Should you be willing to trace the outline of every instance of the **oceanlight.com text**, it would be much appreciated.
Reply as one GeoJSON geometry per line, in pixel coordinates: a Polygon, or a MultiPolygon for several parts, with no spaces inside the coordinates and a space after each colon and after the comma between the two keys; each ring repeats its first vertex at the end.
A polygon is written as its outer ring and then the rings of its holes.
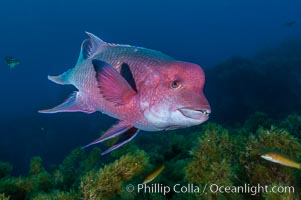
{"type": "Polygon", "coordinates": [[[158,183],[156,184],[138,184],[135,186],[132,184],[128,184],[125,188],[127,192],[148,193],[159,193],[165,195],[171,192],[180,193],[188,193],[201,194],[205,195],[209,193],[215,194],[220,193],[228,193],[247,194],[256,195],[260,193],[294,193],[295,191],[294,186],[270,185],[259,185],[261,184],[254,185],[246,184],[239,186],[229,186],[214,184],[207,184],[203,185],[189,184],[182,185],[180,184],[176,184],[172,186],[163,185],[163,184],[158,183]]]}
{"type": "MultiPolygon", "coordinates": [[[[209,189],[210,193],[242,193],[240,194],[247,193],[252,195],[256,195],[260,193],[294,193],[295,189],[293,186],[278,186],[274,185],[274,186],[262,185],[258,184],[256,185],[245,184],[242,186],[226,186],[214,184],[210,184],[209,189]]],[[[206,186],[207,188],[206,184],[204,187],[206,186]]]]}

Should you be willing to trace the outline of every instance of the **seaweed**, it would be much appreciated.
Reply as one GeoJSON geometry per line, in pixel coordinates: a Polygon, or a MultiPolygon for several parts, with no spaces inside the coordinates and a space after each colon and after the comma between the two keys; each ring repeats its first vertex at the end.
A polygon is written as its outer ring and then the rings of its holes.
{"type": "Polygon", "coordinates": [[[122,183],[130,179],[134,176],[142,172],[144,168],[148,163],[148,159],[146,155],[143,151],[136,151],[136,152],[123,156],[118,160],[111,164],[106,165],[102,168],[98,170],[92,170],[85,175],[81,179],[80,188],[83,195],[84,199],[89,199],[93,200],[102,199],[110,199],[122,193],[122,183]]]}
{"type": "Polygon", "coordinates": [[[26,184],[26,181],[24,177],[6,177],[0,180],[0,193],[4,194],[4,195],[12,197],[10,198],[12,199],[25,199],[28,188],[26,184]]]}
{"type": "Polygon", "coordinates": [[[32,157],[28,173],[21,176],[15,176],[11,175],[12,166],[8,163],[0,162],[0,199],[20,200],[27,199],[41,200],[56,199],[60,200],[99,199],[109,200],[114,199],[149,199],[153,200],[178,199],[190,200],[197,199],[299,199],[301,195],[301,174],[299,170],[288,167],[262,159],[261,155],[268,152],[274,152],[285,155],[296,162],[301,162],[301,142],[296,136],[300,129],[301,117],[297,113],[278,120],[269,118],[267,114],[256,112],[241,124],[226,128],[216,123],[208,123],[204,125],[188,129],[182,129],[163,133],[140,135],[136,140],[112,153],[105,156],[100,155],[101,151],[98,147],[86,152],[78,147],[69,153],[60,165],[52,167],[50,171],[44,166],[41,157],[32,157]],[[148,185],[159,184],[172,188],[176,184],[183,186],[191,184],[205,190],[196,193],[186,192],[180,193],[172,190],[165,195],[159,192],[138,192],[136,187],[132,192],[126,191],[126,185],[131,184],[137,186],[153,169],[164,164],[165,168],[158,178],[148,185]],[[284,188],[288,186],[294,187],[294,192],[278,192],[274,193],[261,191],[255,194],[251,192],[235,192],[229,193],[213,192],[208,189],[211,184],[232,187],[239,187],[245,185],[252,188],[259,184],[268,188],[277,187],[284,188]]]}
{"type": "Polygon", "coordinates": [[[6,162],[0,162],[0,179],[4,177],[9,175],[11,172],[13,168],[14,167],[10,164],[6,162]]]}
{"type": "MultiPolygon", "coordinates": [[[[206,184],[210,184],[225,185],[229,186],[233,185],[234,176],[235,170],[231,166],[232,158],[235,154],[234,149],[234,143],[230,140],[228,131],[220,126],[219,125],[210,123],[204,127],[204,131],[203,135],[199,138],[198,143],[195,148],[191,151],[192,157],[193,155],[192,161],[189,162],[186,168],[186,178],[189,182],[199,184],[199,188],[204,188],[206,184]]],[[[198,197],[206,199],[219,198],[225,198],[230,195],[220,193],[216,194],[210,193],[203,196],[197,195],[198,197]]]]}
{"type": "Polygon", "coordinates": [[[77,183],[79,180],[78,176],[79,176],[81,171],[80,168],[81,163],[84,159],[84,153],[82,149],[78,148],[74,150],[63,160],[63,162],[62,163],[54,173],[55,175],[55,183],[57,187],[63,190],[68,190],[68,188],[72,188],[76,187],[77,183]],[[77,176],[73,175],[77,174],[77,176]]]}
{"type": "Polygon", "coordinates": [[[287,116],[285,120],[283,120],[279,123],[279,127],[286,129],[288,132],[297,137],[301,138],[301,116],[295,113],[287,116]]]}
{"type": "Polygon", "coordinates": [[[0,194],[0,200],[9,200],[11,198],[6,196],[5,195],[5,194],[0,194]]]}
{"type": "Polygon", "coordinates": [[[66,200],[80,200],[81,198],[80,194],[77,193],[73,191],[68,192],[56,190],[55,190],[50,193],[39,193],[32,197],[33,200],[66,200]]]}
{"type": "Polygon", "coordinates": [[[291,168],[281,166],[264,160],[260,158],[260,155],[271,151],[286,155],[291,158],[296,159],[300,158],[301,154],[301,144],[299,140],[290,134],[285,130],[277,128],[272,126],[270,129],[259,128],[256,135],[250,135],[245,145],[245,151],[242,151],[239,160],[242,172],[240,177],[245,181],[253,185],[259,184],[264,185],[271,185],[276,183],[284,185],[293,186],[291,185],[297,186],[297,181],[295,177],[294,172],[291,168]]]}

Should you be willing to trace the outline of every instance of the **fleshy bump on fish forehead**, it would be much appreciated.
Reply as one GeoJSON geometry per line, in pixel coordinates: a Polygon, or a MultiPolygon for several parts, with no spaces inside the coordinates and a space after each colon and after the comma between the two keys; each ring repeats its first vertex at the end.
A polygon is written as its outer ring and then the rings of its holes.
{"type": "Polygon", "coordinates": [[[150,88],[145,88],[145,94],[143,94],[143,100],[141,105],[145,111],[144,115],[147,120],[159,129],[172,129],[197,125],[207,120],[210,112],[210,106],[203,93],[203,89],[205,80],[205,76],[201,67],[195,64],[183,62],[172,62],[165,66],[161,66],[157,68],[155,74],[160,77],[159,81],[150,88]],[[179,88],[172,88],[172,85],[175,80],[179,84],[179,88]]]}
{"type": "Polygon", "coordinates": [[[196,64],[184,62],[172,62],[170,66],[167,71],[167,75],[168,75],[170,79],[177,79],[185,81],[189,81],[189,85],[184,86],[186,87],[195,87],[198,89],[203,89],[205,81],[205,76],[204,72],[200,66],[196,64]]]}
{"type": "Polygon", "coordinates": [[[174,62],[166,69],[160,67],[160,75],[162,72],[164,78],[163,82],[166,89],[167,94],[177,97],[172,100],[178,104],[184,104],[188,103],[191,106],[195,106],[206,105],[209,109],[209,104],[203,93],[203,90],[205,82],[205,76],[204,72],[200,66],[192,63],[182,62],[174,62]],[[175,80],[179,81],[182,86],[179,90],[171,90],[170,87],[171,82],[175,80]]]}

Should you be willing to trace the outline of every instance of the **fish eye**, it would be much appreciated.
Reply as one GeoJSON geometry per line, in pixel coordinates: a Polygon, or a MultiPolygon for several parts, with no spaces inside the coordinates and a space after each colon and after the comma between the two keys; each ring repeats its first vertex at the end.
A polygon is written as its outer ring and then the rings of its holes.
{"type": "Polygon", "coordinates": [[[173,89],[179,89],[182,85],[179,80],[175,80],[171,82],[170,87],[173,89]]]}

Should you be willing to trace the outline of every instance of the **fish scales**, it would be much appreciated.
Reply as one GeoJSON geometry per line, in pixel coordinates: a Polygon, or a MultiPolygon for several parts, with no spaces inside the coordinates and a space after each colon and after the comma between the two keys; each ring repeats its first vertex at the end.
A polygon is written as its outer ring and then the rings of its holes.
{"type": "Polygon", "coordinates": [[[79,58],[75,67],[58,76],[49,76],[48,78],[54,82],[60,84],[73,84],[78,90],[71,95],[65,102],[53,108],[39,112],[46,113],[69,112],[79,112],[92,113],[98,111],[120,120],[117,124],[113,126],[99,138],[85,147],[102,142],[128,132],[126,139],[120,143],[113,146],[103,153],[103,155],[123,145],[131,140],[138,134],[139,130],[150,131],[170,130],[175,129],[198,125],[204,122],[208,119],[210,111],[210,106],[206,98],[203,93],[203,89],[205,81],[205,76],[201,67],[195,64],[176,60],[158,51],[126,45],[120,45],[107,43],[90,33],[86,33],[90,39],[83,41],[79,58]]]}

